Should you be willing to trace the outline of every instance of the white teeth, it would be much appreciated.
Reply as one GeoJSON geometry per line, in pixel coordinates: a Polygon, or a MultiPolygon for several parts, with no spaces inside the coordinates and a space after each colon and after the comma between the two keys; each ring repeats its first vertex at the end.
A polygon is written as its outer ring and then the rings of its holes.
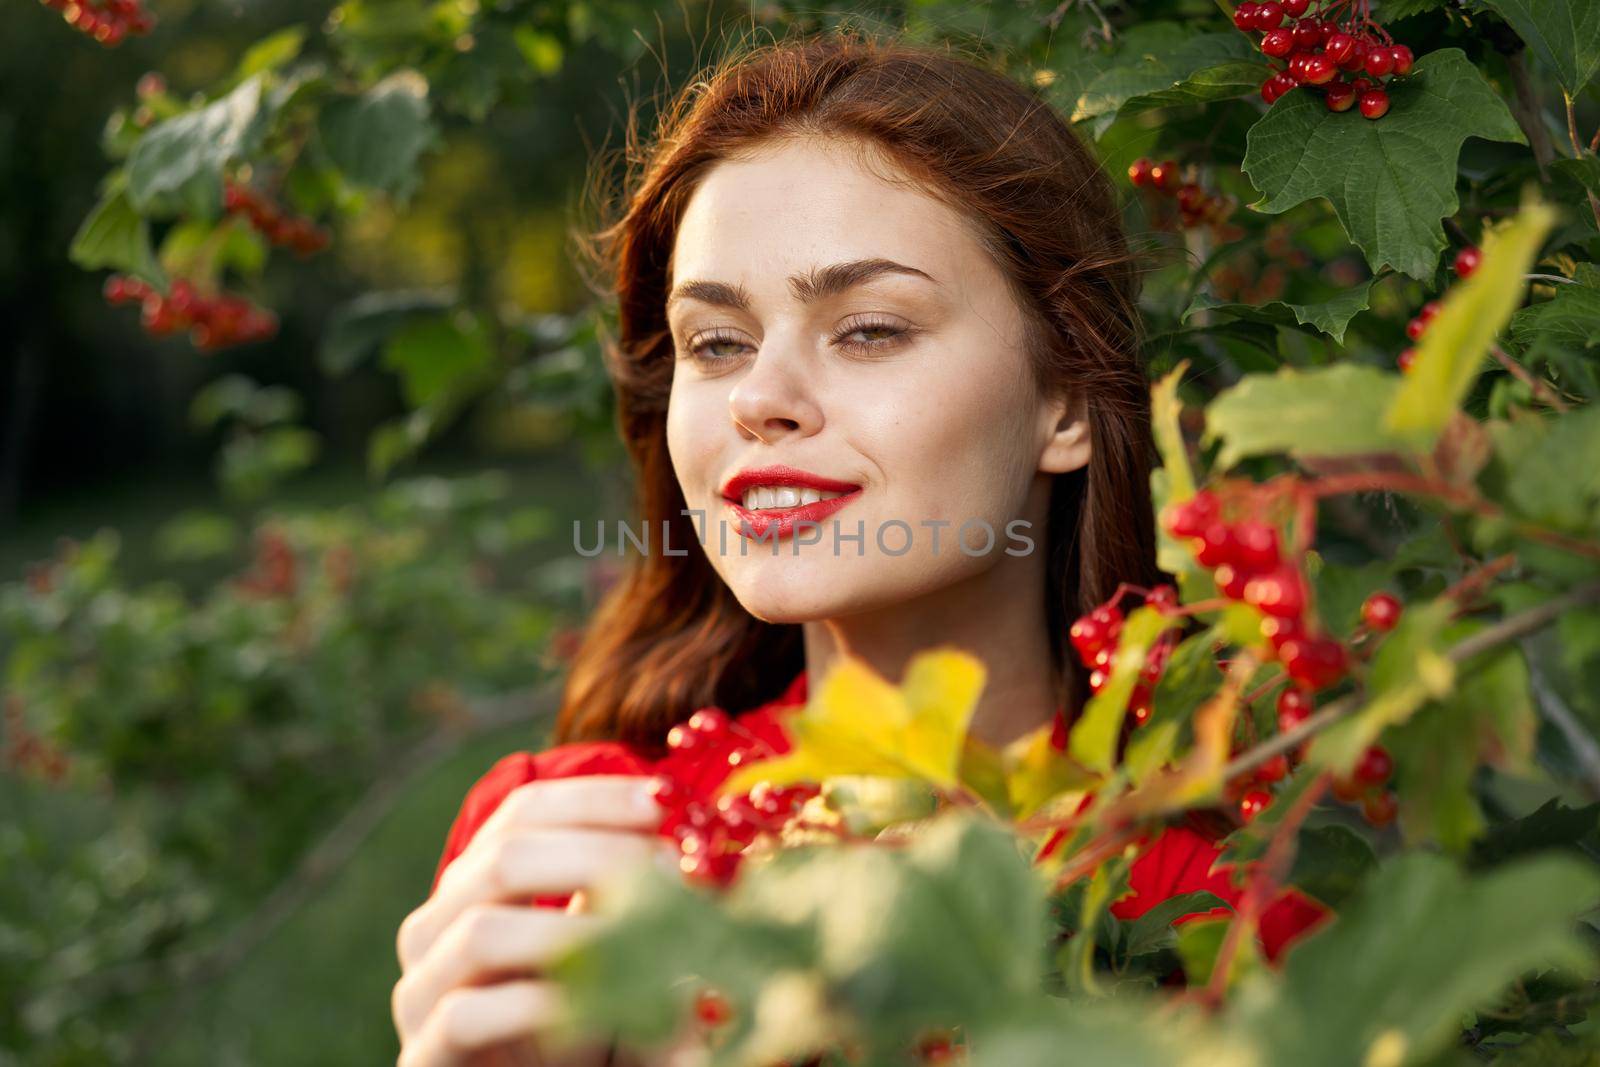
{"type": "Polygon", "coordinates": [[[845,495],[844,493],[789,486],[753,486],[744,491],[742,503],[747,510],[780,509],[802,506],[845,495]]]}

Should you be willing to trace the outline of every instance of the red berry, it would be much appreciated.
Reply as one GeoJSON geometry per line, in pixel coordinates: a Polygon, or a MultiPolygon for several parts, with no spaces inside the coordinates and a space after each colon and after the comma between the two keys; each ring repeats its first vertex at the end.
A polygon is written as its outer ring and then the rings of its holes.
{"type": "Polygon", "coordinates": [[[1353,35],[1341,32],[1336,32],[1329,37],[1325,50],[1328,57],[1341,66],[1356,52],[1357,40],[1353,35]]]}
{"type": "Polygon", "coordinates": [[[1192,543],[1197,561],[1207,568],[1213,568],[1225,562],[1233,562],[1235,549],[1233,529],[1227,524],[1219,520],[1209,523],[1192,543]]]}
{"type": "Polygon", "coordinates": [[[1215,496],[1207,491],[1201,490],[1186,500],[1169,504],[1163,509],[1162,522],[1169,533],[1176,537],[1197,537],[1220,512],[1220,506],[1215,496]]]}
{"type": "Polygon", "coordinates": [[[1268,56],[1279,58],[1286,56],[1293,50],[1294,44],[1292,32],[1286,29],[1279,28],[1269,31],[1263,38],[1260,45],[1261,51],[1268,56]]]}
{"type": "Polygon", "coordinates": [[[1251,578],[1245,587],[1243,599],[1266,614],[1281,617],[1299,617],[1307,604],[1304,581],[1297,570],[1287,565],[1282,565],[1264,574],[1251,578]]]}
{"type": "Polygon", "coordinates": [[[1145,599],[1145,606],[1153,607],[1164,614],[1171,614],[1178,606],[1178,597],[1177,590],[1171,584],[1161,584],[1152,588],[1149,594],[1145,599]]]}
{"type": "Polygon", "coordinates": [[[1224,563],[1217,566],[1213,572],[1213,578],[1218,589],[1225,597],[1235,600],[1243,600],[1249,577],[1247,573],[1229,563],[1224,563]]]}
{"type": "Polygon", "coordinates": [[[723,734],[728,730],[730,723],[727,713],[720,708],[710,707],[700,709],[693,713],[687,721],[687,725],[690,730],[708,737],[713,737],[723,734]]]}
{"type": "Polygon", "coordinates": [[[1257,30],[1270,30],[1281,26],[1285,16],[1285,6],[1277,0],[1269,0],[1259,5],[1254,24],[1257,30]]]}
{"type": "Polygon", "coordinates": [[[1254,29],[1258,11],[1258,4],[1249,0],[1236,7],[1233,17],[1236,28],[1242,31],[1248,31],[1254,29]]]}
{"type": "Polygon", "coordinates": [[[1310,6],[1310,0],[1283,0],[1285,11],[1289,16],[1297,19],[1305,15],[1310,6]]]}
{"type": "MultiPolygon", "coordinates": [[[[1352,73],[1363,70],[1369,45],[1357,36],[1354,40],[1354,45],[1347,57],[1341,61],[1337,61],[1341,70],[1352,73]]],[[[1371,87],[1369,82],[1366,87],[1371,87]]]]}
{"type": "Polygon", "coordinates": [[[1206,197],[1204,190],[1199,185],[1192,183],[1186,183],[1177,190],[1176,198],[1180,209],[1186,212],[1197,212],[1201,207],[1206,197]]]}
{"type": "Polygon", "coordinates": [[[1338,72],[1336,64],[1325,55],[1318,54],[1308,57],[1304,62],[1303,67],[1304,81],[1309,84],[1316,85],[1326,85],[1336,77],[1338,72]]]}
{"type": "Polygon", "coordinates": [[[1255,789],[1244,794],[1239,803],[1239,813],[1242,820],[1247,823],[1251,821],[1270,805],[1272,801],[1272,794],[1265,790],[1255,789]]]}
{"type": "Polygon", "coordinates": [[[1459,278],[1466,279],[1473,274],[1481,263],[1482,257],[1481,251],[1476,246],[1469,246],[1459,251],[1454,261],[1454,269],[1459,278]]]}
{"type": "Polygon", "coordinates": [[[1350,110],[1355,104],[1357,95],[1353,85],[1343,82],[1332,82],[1326,86],[1325,101],[1326,105],[1331,112],[1341,113],[1350,110]]]}
{"type": "Polygon", "coordinates": [[[1311,696],[1306,690],[1291,686],[1281,691],[1277,699],[1276,705],[1278,728],[1280,732],[1288,732],[1302,723],[1311,716],[1313,709],[1311,696]]]}
{"type": "Polygon", "coordinates": [[[1393,821],[1397,813],[1397,799],[1393,791],[1377,791],[1367,796],[1362,805],[1363,815],[1369,823],[1376,827],[1386,826],[1393,821]]]}
{"type": "Polygon", "coordinates": [[[1287,757],[1283,753],[1272,757],[1259,766],[1256,771],[1256,779],[1264,783],[1276,783],[1287,776],[1289,768],[1287,757]]]}
{"type": "Polygon", "coordinates": [[[1332,792],[1339,801],[1346,803],[1358,803],[1367,795],[1367,787],[1353,778],[1335,777],[1332,783],[1332,792]]]}
{"type": "Polygon", "coordinates": [[[1395,61],[1393,56],[1387,48],[1377,47],[1369,50],[1365,58],[1364,68],[1368,74],[1375,78],[1384,78],[1393,72],[1395,65],[1395,61]]]}
{"type": "Polygon", "coordinates": [[[136,94],[139,99],[145,100],[166,94],[167,84],[163,76],[158,72],[151,71],[141,76],[136,85],[136,94]]]}
{"type": "Polygon", "coordinates": [[[1148,157],[1142,157],[1131,164],[1128,171],[1130,180],[1135,187],[1148,187],[1151,183],[1151,173],[1155,164],[1148,157]]]}
{"type": "Polygon", "coordinates": [[[1393,762],[1391,756],[1381,746],[1373,745],[1366,749],[1354,768],[1352,775],[1357,781],[1370,785],[1379,785],[1385,783],[1390,777],[1393,771],[1393,762]]]}
{"type": "Polygon", "coordinates": [[[1402,610],[1400,602],[1391,594],[1384,592],[1378,592],[1369,596],[1364,602],[1361,609],[1361,620],[1371,631],[1386,632],[1393,629],[1398,623],[1402,610]]]}
{"type": "Polygon", "coordinates": [[[732,1008],[724,996],[710,989],[703,989],[697,994],[694,1004],[695,1017],[703,1024],[713,1027],[721,1026],[732,1017],[732,1008]]]}
{"type": "Polygon", "coordinates": [[[1413,347],[1408,347],[1401,352],[1397,358],[1397,363],[1398,367],[1402,373],[1409,373],[1414,362],[1417,350],[1413,347]]]}
{"type": "Polygon", "coordinates": [[[1394,64],[1394,74],[1401,76],[1408,74],[1413,69],[1414,61],[1414,54],[1408,46],[1402,45],[1395,45],[1388,49],[1394,64]]]}
{"type": "Polygon", "coordinates": [[[1300,22],[1293,27],[1291,31],[1293,45],[1301,50],[1309,51],[1317,47],[1321,42],[1321,34],[1318,26],[1309,20],[1300,22]]]}
{"type": "Polygon", "coordinates": [[[1359,101],[1359,107],[1363,116],[1371,120],[1375,120],[1384,116],[1389,111],[1390,101],[1387,93],[1381,89],[1374,89],[1361,94],[1359,101]]]}
{"type": "Polygon", "coordinates": [[[1180,179],[1179,166],[1175,160],[1166,160],[1153,166],[1150,174],[1152,184],[1157,190],[1167,191],[1176,186],[1180,179]]]}
{"type": "Polygon", "coordinates": [[[1261,634],[1277,652],[1285,643],[1305,636],[1303,624],[1299,618],[1268,615],[1261,622],[1261,634]]]}
{"type": "Polygon", "coordinates": [[[1406,327],[1406,334],[1409,339],[1414,341],[1419,340],[1425,331],[1427,324],[1421,317],[1416,317],[1409,321],[1406,327]]]}
{"type": "Polygon", "coordinates": [[[699,736],[682,724],[677,724],[670,729],[667,736],[667,747],[675,751],[684,752],[694,751],[698,746],[699,736]]]}
{"type": "Polygon", "coordinates": [[[1279,649],[1279,656],[1289,677],[1312,691],[1330,687],[1343,677],[1349,660],[1342,644],[1329,638],[1304,637],[1286,641],[1279,649]]]}
{"type": "Polygon", "coordinates": [[[1278,531],[1274,526],[1258,521],[1245,521],[1234,526],[1234,536],[1236,544],[1235,558],[1244,569],[1254,573],[1262,572],[1276,567],[1281,560],[1278,531]]]}

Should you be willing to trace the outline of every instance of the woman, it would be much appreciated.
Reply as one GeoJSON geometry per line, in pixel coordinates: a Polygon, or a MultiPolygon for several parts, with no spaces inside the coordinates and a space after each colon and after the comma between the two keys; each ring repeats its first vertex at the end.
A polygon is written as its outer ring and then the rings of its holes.
{"type": "MultiPolygon", "coordinates": [[[[620,305],[620,333],[608,357],[639,488],[641,517],[680,555],[657,550],[637,559],[600,607],[568,678],[553,751],[508,755],[472,789],[452,829],[431,896],[401,926],[394,1008],[406,1065],[473,1063],[489,1048],[517,1063],[557,1008],[538,966],[584,931],[589,915],[514,902],[557,903],[626,864],[678,858],[663,838],[647,781],[670,728],[705,706],[748,710],[743,722],[766,732],[846,650],[895,680],[916,650],[952,642],[981,657],[990,678],[970,727],[979,738],[1001,745],[1082,704],[1088,688],[1066,642],[1069,622],[1124,583],[1155,584],[1148,385],[1137,354],[1136,281],[1109,184],[1075,134],[1028,89],[978,63],[926,49],[834,32],[736,55],[669,109],[620,218],[597,235],[620,305]]],[[[1171,830],[1136,868],[1131,913],[1190,888],[1228,889],[1226,877],[1207,874],[1215,851],[1196,835],[1171,830]]]]}

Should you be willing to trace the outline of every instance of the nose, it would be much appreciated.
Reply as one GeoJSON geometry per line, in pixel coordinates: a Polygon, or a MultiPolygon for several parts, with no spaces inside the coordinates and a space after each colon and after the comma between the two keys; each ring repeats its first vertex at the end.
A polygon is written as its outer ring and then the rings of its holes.
{"type": "Polygon", "coordinates": [[[821,429],[823,418],[814,393],[815,376],[798,343],[783,341],[770,334],[745,372],[733,385],[729,397],[730,415],[743,436],[771,444],[787,435],[809,436],[821,429]]]}

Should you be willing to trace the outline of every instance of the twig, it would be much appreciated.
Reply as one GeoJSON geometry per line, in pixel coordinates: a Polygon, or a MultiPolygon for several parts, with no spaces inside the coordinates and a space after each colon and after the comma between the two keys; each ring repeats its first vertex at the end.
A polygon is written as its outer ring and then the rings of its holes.
{"type": "Polygon", "coordinates": [[[1491,346],[1491,352],[1496,361],[1514,377],[1528,387],[1534,395],[1557,412],[1566,413],[1571,409],[1547,384],[1535,376],[1496,344],[1491,346]]]}
{"type": "Polygon", "coordinates": [[[1534,660],[1529,656],[1530,679],[1540,712],[1563,735],[1578,765],[1584,786],[1592,799],[1600,799],[1600,746],[1561,699],[1538,669],[1534,660]]]}
{"type": "MultiPolygon", "coordinates": [[[[1521,639],[1554,621],[1564,612],[1579,607],[1600,603],[1600,582],[1594,582],[1508,617],[1468,637],[1444,652],[1445,657],[1454,663],[1461,663],[1481,653],[1521,639]]],[[[1235,758],[1222,769],[1220,780],[1229,781],[1252,770],[1276,756],[1290,751],[1359,707],[1361,703],[1360,694],[1352,693],[1332,702],[1293,729],[1279,734],[1235,758]]],[[[1600,754],[1597,754],[1597,771],[1600,771],[1600,754]]]]}
{"type": "Polygon", "coordinates": [[[1541,281],[1550,283],[1565,284],[1569,285],[1574,284],[1578,284],[1576,279],[1559,275],[1540,273],[1530,273],[1525,275],[1525,279],[1531,281],[1541,281]]]}
{"type": "Polygon", "coordinates": [[[1519,50],[1506,57],[1515,95],[1512,110],[1515,117],[1527,136],[1540,173],[1541,181],[1546,179],[1546,169],[1554,157],[1554,149],[1549,132],[1544,125],[1543,114],[1523,59],[1524,53],[1519,50]]]}
{"type": "MultiPolygon", "coordinates": [[[[1575,106],[1575,101],[1572,95],[1564,91],[1563,93],[1569,137],[1575,158],[1581,158],[1584,150],[1577,128],[1575,106]]],[[[1600,226],[1600,199],[1592,192],[1587,192],[1587,198],[1597,223],[1600,226]]]]}

